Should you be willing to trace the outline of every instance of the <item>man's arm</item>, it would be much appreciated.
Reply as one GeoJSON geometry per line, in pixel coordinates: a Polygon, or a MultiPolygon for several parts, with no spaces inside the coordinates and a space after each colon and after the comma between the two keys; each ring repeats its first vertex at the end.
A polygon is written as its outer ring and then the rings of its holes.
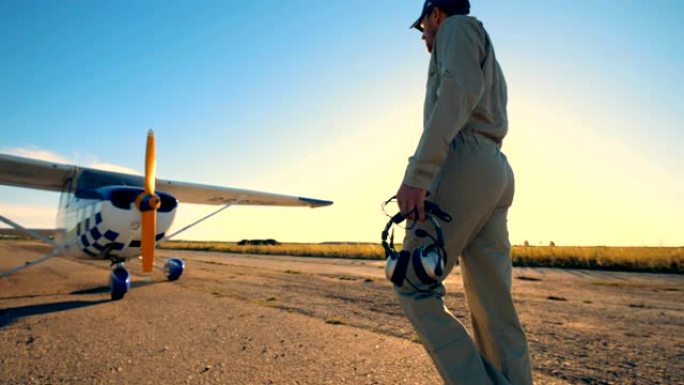
{"type": "Polygon", "coordinates": [[[424,129],[415,153],[410,159],[402,184],[421,189],[427,189],[430,185],[447,157],[450,143],[469,119],[481,96],[484,88],[484,80],[480,62],[484,54],[484,37],[479,25],[455,17],[444,22],[440,28],[435,40],[435,52],[440,79],[436,102],[424,129]]]}

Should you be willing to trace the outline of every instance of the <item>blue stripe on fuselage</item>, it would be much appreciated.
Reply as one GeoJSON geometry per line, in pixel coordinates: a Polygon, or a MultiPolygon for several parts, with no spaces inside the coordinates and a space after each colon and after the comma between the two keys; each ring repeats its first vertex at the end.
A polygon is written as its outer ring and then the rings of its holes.
{"type": "MultiPolygon", "coordinates": [[[[77,198],[86,199],[91,199],[111,202],[114,207],[124,210],[130,210],[134,207],[137,197],[144,192],[142,186],[138,187],[133,187],[130,185],[108,185],[95,188],[85,188],[81,186],[81,181],[79,181],[79,187],[75,194],[77,198]]],[[[161,204],[157,211],[163,213],[172,211],[177,207],[178,203],[177,199],[170,194],[159,191],[155,194],[159,196],[161,204]]]]}

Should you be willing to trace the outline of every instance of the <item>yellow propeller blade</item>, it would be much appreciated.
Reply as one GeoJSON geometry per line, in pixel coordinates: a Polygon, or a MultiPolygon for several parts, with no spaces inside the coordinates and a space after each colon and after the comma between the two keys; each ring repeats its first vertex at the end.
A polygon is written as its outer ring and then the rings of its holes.
{"type": "Polygon", "coordinates": [[[145,161],[145,191],[141,196],[141,202],[139,208],[141,210],[142,218],[141,248],[142,260],[142,269],[143,273],[151,273],[153,268],[154,261],[157,212],[159,205],[159,198],[155,195],[156,173],[156,154],[154,134],[150,129],[147,138],[145,161]],[[146,203],[142,204],[143,199],[146,203]]]}
{"type": "Polygon", "coordinates": [[[142,227],[141,244],[142,266],[142,271],[145,273],[151,273],[153,269],[155,248],[156,224],[156,210],[142,212],[142,227]]]}
{"type": "Polygon", "coordinates": [[[153,131],[149,130],[147,138],[146,150],[145,163],[145,192],[148,194],[154,194],[155,190],[156,180],[156,155],[155,140],[153,131]]]}

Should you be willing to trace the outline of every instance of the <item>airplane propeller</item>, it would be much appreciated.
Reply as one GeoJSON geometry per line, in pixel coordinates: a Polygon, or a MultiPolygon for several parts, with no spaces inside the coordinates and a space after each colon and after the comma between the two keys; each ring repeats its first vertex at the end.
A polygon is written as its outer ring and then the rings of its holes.
{"type": "Polygon", "coordinates": [[[156,154],[154,132],[150,130],[147,137],[145,161],[145,169],[144,192],[137,196],[136,201],[136,205],[141,213],[142,232],[141,241],[142,269],[143,273],[151,273],[153,269],[156,235],[156,231],[157,211],[161,205],[161,201],[159,196],[155,194],[156,176],[156,154]]]}

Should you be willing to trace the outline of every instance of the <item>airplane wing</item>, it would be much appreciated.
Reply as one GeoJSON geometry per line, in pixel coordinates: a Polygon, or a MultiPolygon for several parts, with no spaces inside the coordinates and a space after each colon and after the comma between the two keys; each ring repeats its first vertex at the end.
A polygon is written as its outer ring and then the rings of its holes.
{"type": "Polygon", "coordinates": [[[157,179],[157,188],[174,196],[182,202],[189,203],[222,205],[236,200],[236,205],[264,205],[287,206],[308,206],[312,208],[331,205],[332,201],[321,200],[310,198],[300,197],[248,190],[188,183],[157,179]]]}
{"type": "Polygon", "coordinates": [[[27,158],[4,154],[0,154],[0,184],[13,186],[47,190],[54,191],[61,191],[65,183],[75,175],[77,167],[39,160],[27,158]]]}
{"type": "MultiPolygon", "coordinates": [[[[144,181],[142,176],[68,165],[4,154],[0,154],[0,184],[54,191],[60,191],[68,180],[76,181],[77,185],[75,192],[76,196],[95,188],[106,186],[130,186],[143,187],[144,181]]],[[[158,190],[169,193],[182,202],[199,204],[222,205],[232,202],[237,205],[307,206],[312,208],[331,205],[331,201],[242,189],[157,179],[156,185],[158,190]]]]}

